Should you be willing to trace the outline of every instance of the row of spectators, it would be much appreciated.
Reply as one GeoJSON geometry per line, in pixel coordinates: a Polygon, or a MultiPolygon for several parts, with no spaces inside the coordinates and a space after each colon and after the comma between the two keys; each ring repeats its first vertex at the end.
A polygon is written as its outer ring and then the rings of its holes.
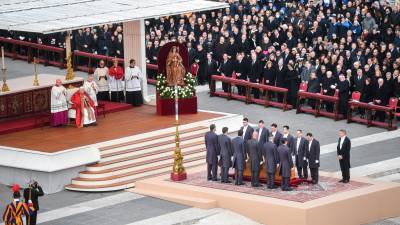
{"type": "MultiPolygon", "coordinates": [[[[198,82],[204,85],[214,73],[230,77],[235,72],[240,79],[272,85],[289,89],[289,102],[294,105],[300,82],[310,82],[309,91],[318,92],[322,89],[324,94],[333,95],[339,84],[339,78],[342,74],[349,87],[347,91],[341,92],[341,98],[347,99],[352,91],[360,91],[362,101],[383,105],[387,105],[390,97],[400,98],[400,7],[390,5],[387,1],[357,0],[353,1],[343,0],[300,1],[266,0],[228,0],[230,7],[226,9],[146,20],[146,56],[149,63],[156,63],[159,48],[169,41],[177,41],[183,43],[188,47],[190,63],[199,63],[198,82]]],[[[122,36],[122,25],[106,25],[105,26],[80,30],[74,34],[75,48],[83,51],[114,56],[123,57],[122,36]]],[[[47,39],[59,45],[64,45],[60,34],[47,39]]],[[[253,94],[259,97],[256,89],[253,94]]],[[[149,71],[149,76],[155,75],[149,71]]],[[[344,114],[346,109],[340,109],[344,114]]]]}
{"type": "MultiPolygon", "coordinates": [[[[90,27],[83,29],[75,30],[72,32],[71,39],[72,49],[90,53],[110,56],[114,57],[123,58],[123,31],[122,24],[106,24],[102,26],[90,27]]],[[[27,41],[60,48],[65,48],[65,32],[50,34],[42,34],[10,31],[4,30],[0,30],[0,37],[12,38],[18,40],[27,41]]],[[[25,49],[18,49],[19,51],[23,51],[25,49]]]]}

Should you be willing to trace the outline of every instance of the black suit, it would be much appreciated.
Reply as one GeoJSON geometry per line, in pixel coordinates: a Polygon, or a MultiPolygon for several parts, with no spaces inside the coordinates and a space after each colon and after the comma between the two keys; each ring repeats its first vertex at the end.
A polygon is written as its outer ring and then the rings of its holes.
{"type": "Polygon", "coordinates": [[[253,139],[251,139],[247,141],[246,146],[246,152],[249,156],[250,163],[251,177],[251,183],[253,187],[258,187],[259,185],[259,176],[261,167],[260,164],[262,161],[262,152],[257,140],[253,139]]]}
{"type": "Polygon", "coordinates": [[[242,130],[244,133],[243,134],[243,138],[245,142],[246,142],[252,138],[252,133],[253,135],[254,129],[249,125],[248,124],[246,131],[244,132],[244,128],[243,126],[239,129],[242,130]]]}
{"type": "Polygon", "coordinates": [[[212,180],[217,180],[218,161],[218,157],[220,154],[220,150],[218,142],[218,135],[211,131],[208,131],[205,135],[205,143],[207,151],[206,153],[207,171],[207,179],[209,180],[214,179],[212,180]]]}
{"type": "Polygon", "coordinates": [[[31,216],[27,216],[26,219],[26,224],[29,225],[36,225],[37,217],[37,213],[39,210],[39,204],[38,197],[45,195],[41,187],[42,186],[37,186],[37,188],[28,188],[24,189],[24,193],[23,193],[26,204],[30,199],[32,202],[33,206],[35,210],[31,216]]]}
{"type": "Polygon", "coordinates": [[[236,137],[232,140],[233,154],[233,166],[235,169],[235,184],[238,185],[243,184],[243,172],[245,168],[246,153],[245,150],[245,143],[242,137],[236,137]]]}
{"type": "MultiPolygon", "coordinates": [[[[277,146],[279,146],[281,144],[281,140],[283,136],[279,131],[276,131],[275,135],[273,139],[274,144],[277,146]]],[[[273,135],[272,133],[271,131],[271,135],[273,135]]]]}
{"type": "Polygon", "coordinates": [[[217,61],[216,61],[212,59],[209,61],[207,61],[206,66],[206,77],[205,79],[210,85],[211,81],[211,77],[212,75],[216,75],[217,74],[218,66],[217,61]]]}
{"type": "Polygon", "coordinates": [[[268,142],[263,145],[263,153],[266,163],[266,174],[268,179],[267,182],[268,187],[271,188],[274,186],[275,176],[275,174],[277,163],[279,163],[279,158],[276,145],[275,144],[271,142],[268,142]]]}
{"type": "Polygon", "coordinates": [[[307,151],[309,162],[309,164],[311,175],[312,180],[314,184],[318,183],[319,175],[319,169],[320,163],[319,164],[320,151],[320,146],[319,142],[315,139],[313,139],[310,147],[310,143],[307,143],[307,147],[308,151],[307,151]]]}
{"type": "Polygon", "coordinates": [[[264,127],[264,129],[263,127],[260,135],[260,128],[257,129],[257,132],[259,136],[259,140],[258,141],[261,147],[263,147],[263,146],[267,141],[268,143],[268,139],[269,133],[268,129],[264,127]]]}
{"type": "Polygon", "coordinates": [[[219,161],[221,168],[221,182],[228,182],[228,175],[229,169],[232,165],[231,158],[233,154],[231,140],[227,135],[223,134],[218,136],[218,141],[220,152],[220,163],[219,161]]]}
{"type": "Polygon", "coordinates": [[[292,161],[289,147],[286,145],[280,145],[277,149],[279,154],[280,170],[280,174],[282,177],[282,185],[281,183],[282,190],[287,190],[289,187],[291,173],[291,169],[293,166],[293,161],[292,161]]]}
{"type": "MultiPolygon", "coordinates": [[[[262,76],[263,70],[261,63],[257,60],[254,61],[254,63],[251,59],[249,62],[250,64],[249,68],[249,73],[248,78],[249,76],[249,81],[253,83],[261,83],[262,76]]],[[[258,99],[259,97],[259,89],[253,89],[252,92],[254,96],[254,98],[258,99]]]]}
{"type": "MultiPolygon", "coordinates": [[[[236,59],[235,66],[234,70],[237,75],[237,79],[246,80],[247,80],[248,76],[247,78],[248,69],[244,59],[243,58],[240,62],[237,60],[236,59]]],[[[239,94],[244,96],[245,94],[245,87],[241,86],[238,86],[237,85],[239,94]]]]}
{"type": "Polygon", "coordinates": [[[292,154],[296,155],[295,156],[296,165],[299,178],[303,178],[306,179],[308,178],[308,174],[307,151],[307,140],[303,137],[301,137],[300,140],[297,138],[294,139],[294,144],[292,147],[292,154]],[[299,141],[299,145],[298,143],[299,141]]]}
{"type": "Polygon", "coordinates": [[[337,155],[339,155],[343,157],[339,161],[342,174],[342,179],[345,181],[349,181],[350,179],[350,166],[351,168],[350,161],[350,155],[351,143],[350,139],[346,136],[344,139],[342,146],[340,146],[341,138],[339,138],[337,148],[337,155]]]}
{"type": "MultiPolygon", "coordinates": [[[[222,61],[220,66],[219,70],[221,74],[222,75],[227,77],[231,77],[232,76],[233,68],[232,64],[230,60],[226,60],[228,61],[222,61]]],[[[224,92],[229,92],[230,86],[228,83],[223,82],[222,85],[224,92]]]]}

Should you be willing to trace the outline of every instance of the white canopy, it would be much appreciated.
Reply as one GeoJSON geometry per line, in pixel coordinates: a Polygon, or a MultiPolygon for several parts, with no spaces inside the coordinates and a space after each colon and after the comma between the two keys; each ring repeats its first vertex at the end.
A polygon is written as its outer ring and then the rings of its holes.
{"type": "Polygon", "coordinates": [[[225,8],[229,6],[228,4],[213,1],[199,0],[5,0],[0,2],[0,29],[42,33],[52,33],[69,30],[73,30],[81,28],[110,23],[115,23],[131,21],[185,13],[225,8]]]}

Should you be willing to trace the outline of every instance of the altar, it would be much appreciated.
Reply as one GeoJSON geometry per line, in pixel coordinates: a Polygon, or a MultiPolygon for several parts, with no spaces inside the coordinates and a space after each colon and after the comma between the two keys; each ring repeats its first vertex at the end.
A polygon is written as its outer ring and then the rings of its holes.
{"type": "Polygon", "coordinates": [[[77,77],[71,80],[65,80],[65,76],[61,75],[47,74],[38,74],[39,86],[33,86],[34,75],[30,76],[6,80],[10,91],[6,92],[0,92],[0,120],[6,120],[10,118],[29,115],[39,112],[50,111],[50,94],[51,88],[55,83],[56,79],[61,79],[63,84],[67,89],[70,85],[75,86],[79,86],[83,84],[83,78],[77,77]]]}

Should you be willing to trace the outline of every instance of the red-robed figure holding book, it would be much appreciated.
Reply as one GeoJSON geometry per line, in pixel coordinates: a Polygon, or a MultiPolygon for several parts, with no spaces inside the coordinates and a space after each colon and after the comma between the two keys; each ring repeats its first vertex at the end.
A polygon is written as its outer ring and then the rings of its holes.
{"type": "Polygon", "coordinates": [[[77,92],[73,94],[71,98],[71,102],[73,103],[72,108],[76,110],[76,124],[78,128],[85,126],[93,125],[97,125],[96,124],[95,105],[93,101],[85,91],[83,87],[81,87],[77,92]]]}

